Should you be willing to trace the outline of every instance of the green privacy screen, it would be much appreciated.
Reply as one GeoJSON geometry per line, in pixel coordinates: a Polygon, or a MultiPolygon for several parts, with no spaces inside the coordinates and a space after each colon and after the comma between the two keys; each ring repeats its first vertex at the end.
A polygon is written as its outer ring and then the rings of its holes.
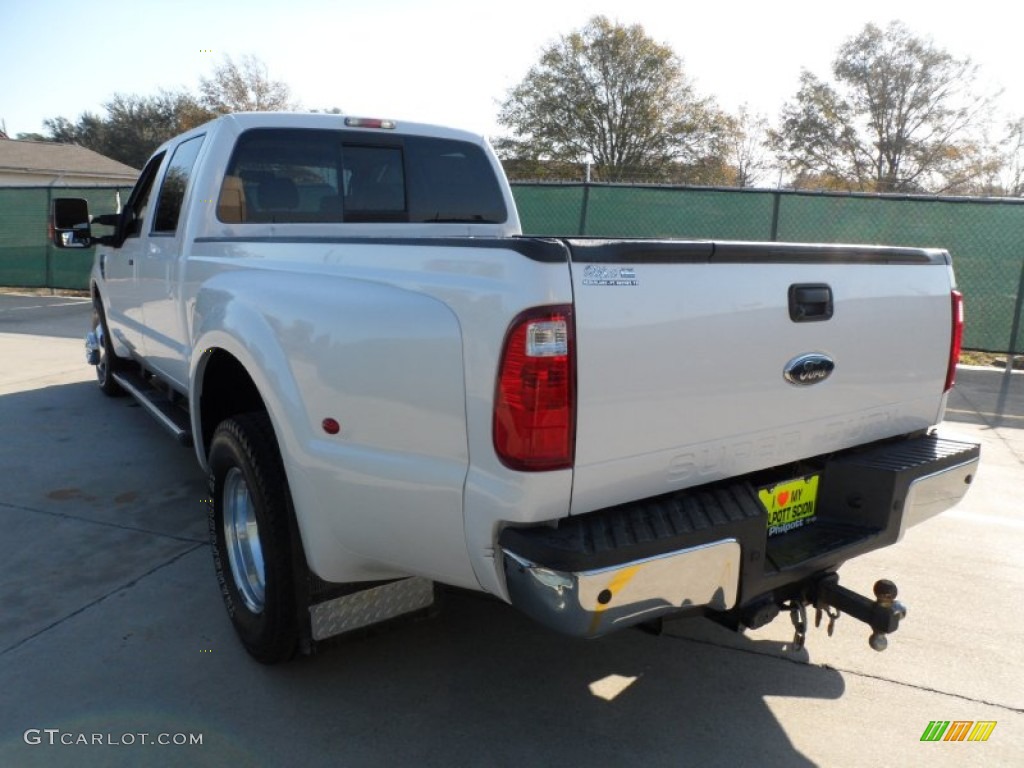
{"type": "MultiPolygon", "coordinates": [[[[528,235],[753,240],[836,243],[840,242],[941,247],[952,252],[958,281],[967,303],[966,348],[1024,353],[1024,323],[1021,292],[1024,279],[1024,199],[936,198],[751,190],[584,184],[517,183],[512,186],[524,231],[528,235]]],[[[118,196],[127,201],[128,187],[95,186],[87,187],[0,187],[0,285],[22,287],[87,288],[93,249],[59,250],[49,245],[46,232],[52,196],[86,197],[93,214],[114,212],[118,196]]]]}
{"type": "Polygon", "coordinates": [[[515,183],[513,189],[525,234],[556,236],[636,237],[874,244],[945,248],[952,253],[959,287],[964,292],[967,307],[966,348],[1024,353],[1024,328],[1021,291],[1024,280],[1024,199],[1001,199],[910,197],[753,190],[574,184],[515,183]]]}
{"type": "Polygon", "coordinates": [[[696,189],[682,196],[678,189],[650,187],[632,189],[633,194],[624,199],[619,187],[595,187],[590,190],[584,235],[601,237],[658,237],[704,239],[769,240],[773,200],[771,193],[752,193],[737,195],[728,191],[696,189]]]}
{"type": "Polygon", "coordinates": [[[86,288],[92,263],[93,249],[57,249],[48,243],[48,220],[52,197],[80,197],[88,200],[91,214],[111,213],[117,210],[117,192],[126,201],[131,187],[90,186],[86,187],[0,187],[0,286],[25,287],[86,288]]]}

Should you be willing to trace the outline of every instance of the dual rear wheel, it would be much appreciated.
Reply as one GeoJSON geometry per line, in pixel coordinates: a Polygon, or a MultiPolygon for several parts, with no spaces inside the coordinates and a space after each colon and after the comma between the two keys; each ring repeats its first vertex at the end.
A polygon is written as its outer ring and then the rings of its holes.
{"type": "Polygon", "coordinates": [[[235,415],[221,423],[214,433],[209,452],[210,481],[214,500],[208,516],[216,573],[227,612],[244,646],[252,656],[263,663],[272,664],[290,659],[298,649],[300,628],[295,586],[295,558],[292,546],[292,504],[282,463],[270,419],[264,411],[235,415]]]}

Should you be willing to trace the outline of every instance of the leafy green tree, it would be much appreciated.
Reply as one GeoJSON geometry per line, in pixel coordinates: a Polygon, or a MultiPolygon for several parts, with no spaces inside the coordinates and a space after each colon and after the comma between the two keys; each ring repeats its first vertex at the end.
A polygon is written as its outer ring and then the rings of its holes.
{"type": "Polygon", "coordinates": [[[107,118],[100,130],[102,153],[140,169],[156,147],[176,135],[208,121],[214,116],[201,107],[194,97],[186,93],[170,93],[164,92],[154,97],[125,96],[117,95],[105,105],[107,118]]]}
{"type": "Polygon", "coordinates": [[[48,135],[39,138],[49,141],[78,144],[136,168],[141,168],[155,149],[169,139],[223,114],[245,110],[291,109],[289,90],[284,83],[270,80],[265,65],[255,57],[246,55],[238,65],[228,57],[215,69],[212,78],[200,78],[199,96],[186,91],[160,91],[154,96],[116,94],[103,105],[105,116],[85,111],[75,123],[63,116],[44,120],[48,135]]]}
{"type": "Polygon", "coordinates": [[[977,67],[968,59],[960,59],[911,33],[903,23],[893,22],[884,30],[871,23],[841,46],[832,66],[833,83],[804,70],[794,99],[783,107],[779,129],[772,134],[773,146],[800,184],[807,179],[826,186],[881,192],[908,191],[947,191],[963,187],[991,172],[992,152],[981,137],[992,99],[975,89],[977,67]]]}
{"type": "Polygon", "coordinates": [[[165,141],[212,118],[212,114],[200,106],[196,98],[185,92],[164,92],[152,97],[116,94],[104,104],[105,118],[86,111],[74,123],[63,117],[44,120],[44,125],[49,133],[48,140],[57,142],[78,144],[135,168],[141,168],[154,149],[165,141]]]}
{"type": "Polygon", "coordinates": [[[710,98],[700,98],[684,74],[681,62],[671,49],[652,40],[640,25],[624,26],[597,15],[582,28],[563,36],[543,50],[540,59],[520,83],[509,90],[497,120],[513,134],[494,142],[503,158],[574,164],[594,163],[602,180],[616,181],[628,175],[648,174],[654,181],[663,170],[677,177],[681,168],[692,168],[700,176],[721,157],[729,122],[710,98]]]}

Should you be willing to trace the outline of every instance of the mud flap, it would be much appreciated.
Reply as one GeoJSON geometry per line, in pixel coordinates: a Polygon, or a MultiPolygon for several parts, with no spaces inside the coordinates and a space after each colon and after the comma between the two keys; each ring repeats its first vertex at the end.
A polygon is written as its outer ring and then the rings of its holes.
{"type": "Polygon", "coordinates": [[[309,608],[311,638],[315,642],[416,614],[426,611],[433,607],[436,599],[435,582],[421,577],[412,577],[376,585],[313,604],[309,608]]]}

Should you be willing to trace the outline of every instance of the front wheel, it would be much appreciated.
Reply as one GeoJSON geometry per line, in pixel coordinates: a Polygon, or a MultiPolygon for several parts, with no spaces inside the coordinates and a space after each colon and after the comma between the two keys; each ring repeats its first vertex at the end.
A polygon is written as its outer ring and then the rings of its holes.
{"type": "Polygon", "coordinates": [[[97,382],[102,392],[108,396],[115,397],[124,395],[125,391],[121,387],[113,378],[112,372],[124,369],[125,361],[115,355],[102,308],[97,297],[94,301],[92,320],[92,329],[99,344],[99,360],[96,366],[97,382]]]}
{"type": "Polygon", "coordinates": [[[227,419],[218,426],[212,439],[209,456],[213,497],[209,521],[215,568],[225,606],[237,633],[248,652],[260,662],[270,664],[286,661],[294,655],[298,645],[299,625],[297,616],[290,525],[292,506],[286,478],[270,419],[266,413],[246,413],[227,419]]]}

